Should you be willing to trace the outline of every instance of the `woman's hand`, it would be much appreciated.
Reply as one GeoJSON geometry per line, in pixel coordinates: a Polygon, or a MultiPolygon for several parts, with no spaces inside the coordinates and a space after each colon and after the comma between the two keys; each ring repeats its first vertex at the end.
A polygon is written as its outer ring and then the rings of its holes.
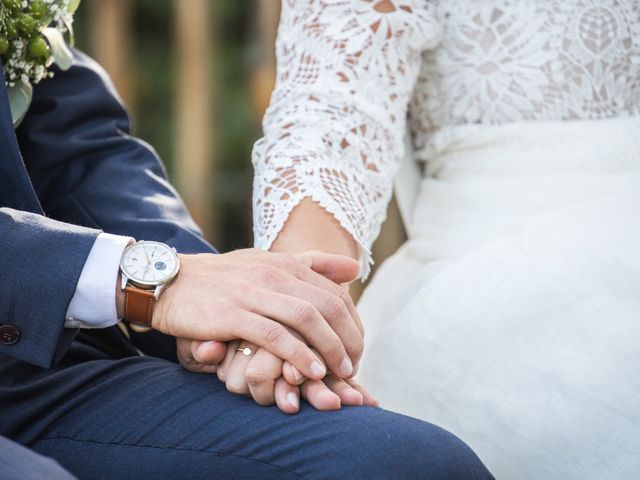
{"type": "Polygon", "coordinates": [[[176,339],[177,349],[177,355],[180,365],[187,370],[198,373],[209,373],[216,374],[219,364],[223,362],[228,351],[227,344],[223,342],[211,341],[204,342],[181,338],[176,339]]]}
{"type": "Polygon", "coordinates": [[[378,406],[378,402],[367,390],[352,379],[343,380],[330,375],[321,380],[308,380],[293,366],[262,348],[255,349],[255,346],[247,342],[230,342],[225,359],[216,371],[218,378],[225,383],[229,391],[238,394],[251,396],[258,404],[267,406],[275,404],[285,413],[294,414],[299,411],[301,397],[308,401],[312,406],[319,410],[337,410],[343,405],[359,406],[363,405],[378,406]],[[247,356],[242,352],[247,348],[251,349],[251,354],[247,356]]]}

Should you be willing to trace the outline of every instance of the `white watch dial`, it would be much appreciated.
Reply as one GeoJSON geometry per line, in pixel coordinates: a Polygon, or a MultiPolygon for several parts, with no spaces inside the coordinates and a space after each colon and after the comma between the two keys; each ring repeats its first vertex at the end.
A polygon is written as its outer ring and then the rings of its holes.
{"type": "Polygon", "coordinates": [[[127,247],[122,257],[121,264],[121,268],[124,274],[132,281],[143,285],[161,285],[174,278],[177,273],[179,266],[179,260],[173,249],[162,243],[147,241],[142,241],[127,247]]]}

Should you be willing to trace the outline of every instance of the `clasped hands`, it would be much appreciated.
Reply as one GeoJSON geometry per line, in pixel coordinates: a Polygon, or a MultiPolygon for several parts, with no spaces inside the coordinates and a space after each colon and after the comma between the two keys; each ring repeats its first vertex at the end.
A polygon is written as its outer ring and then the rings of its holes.
{"type": "Polygon", "coordinates": [[[344,284],[357,277],[358,263],[349,257],[310,251],[296,256],[250,249],[223,254],[180,255],[181,271],[173,285],[160,297],[152,319],[152,328],[177,338],[178,357],[183,367],[194,372],[215,373],[231,392],[250,396],[261,405],[276,405],[287,414],[298,412],[301,397],[320,410],[338,409],[342,405],[378,405],[378,401],[353,379],[362,354],[364,331],[356,309],[344,284]],[[251,348],[249,357],[237,349],[251,348]]]}

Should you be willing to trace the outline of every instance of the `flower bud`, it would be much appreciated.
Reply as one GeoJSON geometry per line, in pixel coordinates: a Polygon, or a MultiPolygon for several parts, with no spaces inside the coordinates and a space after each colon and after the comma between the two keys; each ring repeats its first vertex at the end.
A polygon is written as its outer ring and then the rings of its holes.
{"type": "Polygon", "coordinates": [[[17,11],[21,10],[21,4],[20,0],[2,0],[2,4],[8,9],[13,12],[17,12],[17,11]]]}
{"type": "Polygon", "coordinates": [[[50,54],[50,49],[48,45],[44,39],[40,36],[36,36],[29,41],[28,48],[27,50],[29,58],[43,63],[49,58],[50,54]]]}
{"type": "Polygon", "coordinates": [[[41,19],[47,14],[48,10],[46,5],[43,0],[32,0],[29,6],[29,10],[32,16],[37,19],[41,19]]]}
{"type": "Polygon", "coordinates": [[[31,15],[23,14],[19,16],[17,22],[17,26],[19,30],[26,35],[30,35],[34,32],[36,24],[34,19],[31,15]]]}

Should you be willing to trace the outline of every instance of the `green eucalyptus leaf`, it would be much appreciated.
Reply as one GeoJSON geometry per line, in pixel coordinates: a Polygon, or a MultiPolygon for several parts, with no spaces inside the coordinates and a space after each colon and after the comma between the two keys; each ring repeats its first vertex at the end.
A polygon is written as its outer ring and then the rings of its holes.
{"type": "Polygon", "coordinates": [[[77,9],[79,7],[80,1],[81,0],[70,0],[68,5],[67,10],[70,13],[74,13],[77,9]]]}
{"type": "Polygon", "coordinates": [[[8,89],[8,94],[12,119],[14,128],[17,128],[23,119],[27,112],[33,96],[33,89],[31,85],[20,81],[8,89]]]}
{"type": "Polygon", "coordinates": [[[62,70],[66,70],[70,68],[73,63],[73,54],[67,45],[61,32],[54,28],[47,27],[47,28],[42,29],[41,33],[45,36],[49,44],[56,65],[62,70]]]}

